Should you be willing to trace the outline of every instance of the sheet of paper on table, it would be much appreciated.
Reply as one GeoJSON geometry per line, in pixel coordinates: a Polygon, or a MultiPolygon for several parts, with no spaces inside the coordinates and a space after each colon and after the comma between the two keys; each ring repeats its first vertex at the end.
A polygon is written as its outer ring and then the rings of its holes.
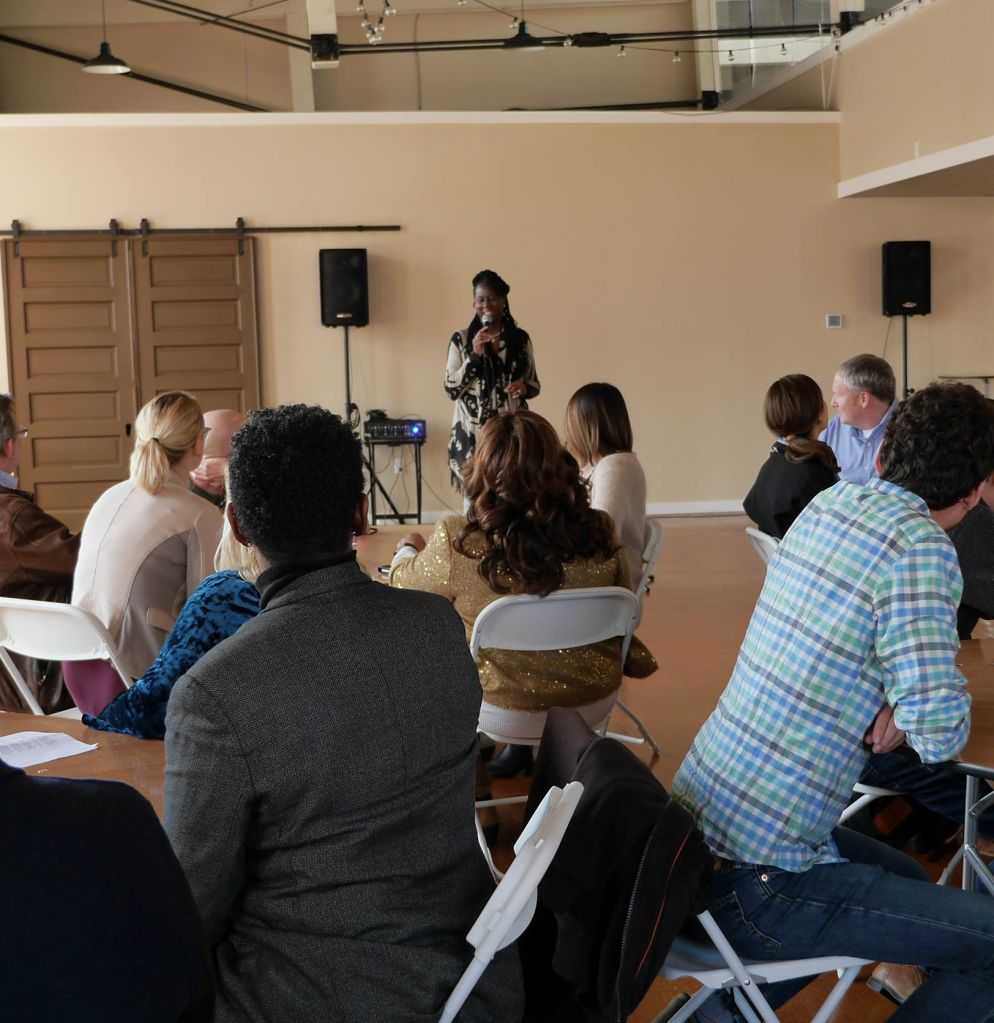
{"type": "Polygon", "coordinates": [[[87,744],[79,741],[64,733],[57,733],[30,731],[23,731],[0,738],[0,758],[13,767],[24,768],[98,749],[98,744],[87,744]]]}

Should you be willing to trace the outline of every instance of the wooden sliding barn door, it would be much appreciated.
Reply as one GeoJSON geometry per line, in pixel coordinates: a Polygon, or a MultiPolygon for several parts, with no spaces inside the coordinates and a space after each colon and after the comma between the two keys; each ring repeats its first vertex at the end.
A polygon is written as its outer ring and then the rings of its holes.
{"type": "Polygon", "coordinates": [[[29,435],[23,444],[19,474],[22,488],[35,491],[39,505],[74,529],[79,529],[93,501],[111,485],[127,476],[136,403],[131,298],[128,258],[124,242],[97,237],[90,239],[22,239],[16,248],[12,240],[3,242],[11,380],[20,425],[29,426],[29,435]]]}
{"type": "Polygon", "coordinates": [[[252,239],[205,235],[201,236],[166,236],[132,241],[132,260],[136,293],[137,346],[140,371],[139,389],[143,402],[166,390],[183,389],[196,395],[204,409],[231,408],[246,411],[260,405],[252,239]]]}
{"type": "Polygon", "coordinates": [[[252,239],[213,235],[169,236],[113,240],[97,234],[91,238],[24,238],[3,244],[11,383],[21,424],[30,428],[19,473],[23,488],[35,491],[39,505],[74,529],[80,528],[92,503],[106,488],[127,477],[134,418],[141,405],[162,391],[180,388],[195,393],[204,409],[233,408],[245,411],[260,406],[260,395],[252,239]]]}

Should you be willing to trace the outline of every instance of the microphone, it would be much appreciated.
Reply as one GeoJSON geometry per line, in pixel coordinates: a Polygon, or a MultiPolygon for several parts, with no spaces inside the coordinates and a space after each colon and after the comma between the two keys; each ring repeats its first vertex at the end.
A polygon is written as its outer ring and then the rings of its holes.
{"type": "Polygon", "coordinates": [[[489,313],[484,313],[481,317],[481,323],[483,327],[487,327],[491,325],[493,321],[493,316],[489,313]]]}

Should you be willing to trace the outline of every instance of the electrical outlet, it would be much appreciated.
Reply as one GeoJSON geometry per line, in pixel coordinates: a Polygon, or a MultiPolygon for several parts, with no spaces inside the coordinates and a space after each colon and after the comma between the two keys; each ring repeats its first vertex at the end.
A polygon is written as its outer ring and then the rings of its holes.
{"type": "Polygon", "coordinates": [[[843,325],[843,314],[826,314],[826,329],[842,329],[843,325]]]}
{"type": "Polygon", "coordinates": [[[398,475],[402,474],[404,466],[402,458],[399,457],[394,459],[394,472],[398,475]]]}

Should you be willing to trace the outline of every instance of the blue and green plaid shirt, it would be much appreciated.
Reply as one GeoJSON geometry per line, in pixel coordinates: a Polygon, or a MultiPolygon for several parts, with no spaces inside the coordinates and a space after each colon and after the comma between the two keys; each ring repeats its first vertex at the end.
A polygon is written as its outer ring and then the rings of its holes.
{"type": "Polygon", "coordinates": [[[970,699],[955,661],[958,650],[956,615],[962,584],[955,549],[919,497],[891,483],[875,479],[864,485],[842,482],[817,496],[791,527],[774,556],[730,680],[714,712],[704,724],[674,780],[673,794],[692,809],[711,849],[724,858],[797,871],[843,859],[830,836],[868,757],[863,738],[885,701],[895,709],[895,722],[925,763],[954,758],[968,737],[970,699]]]}

